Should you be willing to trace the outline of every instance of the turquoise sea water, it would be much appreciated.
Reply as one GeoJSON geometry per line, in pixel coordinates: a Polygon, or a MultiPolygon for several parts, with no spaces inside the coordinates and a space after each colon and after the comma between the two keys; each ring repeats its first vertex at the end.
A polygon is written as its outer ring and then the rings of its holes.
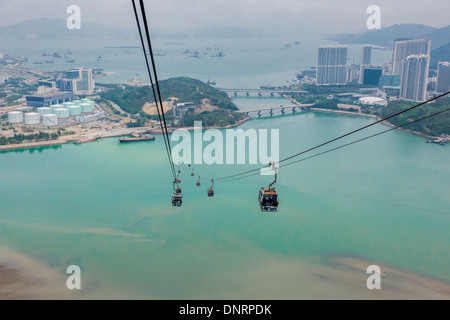
{"type": "MultiPolygon", "coordinates": [[[[232,165],[195,165],[194,170],[202,176],[202,186],[197,188],[188,168],[182,166],[183,207],[175,208],[170,207],[171,179],[161,136],[155,142],[122,145],[114,138],[88,144],[5,152],[0,154],[0,243],[44,262],[62,273],[69,264],[77,264],[82,268],[87,292],[92,293],[110,286],[122,289],[108,293],[123,297],[134,296],[152,298],[252,297],[258,294],[257,284],[245,282],[249,275],[260,272],[259,268],[269,261],[308,261],[335,255],[355,256],[388,264],[448,281],[450,226],[448,189],[450,153],[446,147],[426,144],[424,139],[404,132],[391,132],[377,138],[325,155],[280,170],[278,188],[281,203],[279,213],[272,215],[260,214],[257,202],[259,187],[269,184],[271,177],[254,177],[215,185],[216,197],[207,199],[208,178],[238,173],[247,166],[232,165]]],[[[330,138],[369,123],[369,119],[314,113],[305,113],[300,115],[253,120],[244,124],[240,128],[280,128],[281,157],[317,144],[330,138]]],[[[262,296],[270,298],[285,297],[279,291],[291,297],[305,292],[305,287],[289,287],[289,281],[270,284],[271,291],[262,296]]],[[[270,269],[263,274],[264,281],[269,281],[279,271],[270,269]]],[[[367,130],[366,135],[387,128],[381,126],[367,130]]]]}
{"type": "MultiPolygon", "coordinates": [[[[277,186],[280,196],[280,211],[273,216],[259,213],[257,198],[259,188],[272,182],[270,177],[253,177],[215,185],[216,196],[211,199],[206,196],[209,179],[237,173],[254,166],[230,165],[196,165],[193,170],[202,177],[202,186],[197,188],[188,168],[182,166],[183,207],[170,207],[172,184],[162,137],[153,142],[121,145],[113,138],[87,144],[0,152],[0,247],[8,247],[44,263],[63,277],[67,265],[76,264],[82,268],[84,294],[103,297],[174,298],[283,298],[310,297],[360,297],[349,287],[337,288],[335,282],[307,276],[333,256],[356,256],[374,263],[380,262],[440,279],[449,281],[450,251],[450,201],[448,195],[450,176],[448,147],[425,144],[425,139],[405,132],[391,132],[367,141],[281,169],[277,186]]],[[[191,58],[181,54],[186,48],[197,50],[216,45],[215,40],[157,41],[156,48],[167,54],[157,58],[161,78],[183,75],[216,80],[219,87],[254,88],[268,84],[277,85],[293,79],[296,72],[315,64],[317,47],[325,41],[305,38],[299,47],[280,50],[283,45],[298,39],[241,41],[221,40],[216,43],[226,58],[191,58]]],[[[246,129],[280,129],[280,157],[288,156],[370,123],[372,119],[309,112],[300,114],[250,120],[239,128],[246,129]]],[[[43,52],[72,50],[77,64],[117,72],[97,81],[102,82],[121,82],[140,74],[145,79],[141,52],[136,49],[105,49],[109,45],[140,45],[136,43],[75,43],[68,41],[52,48],[52,43],[9,43],[10,53],[30,57],[30,63],[43,52]],[[101,53],[102,61],[94,61],[101,53]]],[[[234,100],[241,109],[291,104],[280,97],[239,97],[234,100]]],[[[344,143],[386,129],[380,124],[340,142],[344,143]]],[[[391,56],[391,51],[374,51],[374,64],[383,62],[391,56]]],[[[74,66],[57,60],[54,65],[40,65],[48,70],[61,70],[74,66]]],[[[350,62],[359,58],[360,46],[350,46],[350,62]]]]}

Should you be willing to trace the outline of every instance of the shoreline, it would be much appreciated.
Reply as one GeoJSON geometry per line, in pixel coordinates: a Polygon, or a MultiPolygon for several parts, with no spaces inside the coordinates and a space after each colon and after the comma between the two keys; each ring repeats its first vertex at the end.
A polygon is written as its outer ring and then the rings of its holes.
{"type": "MultiPolygon", "coordinates": [[[[359,113],[348,111],[330,109],[318,108],[310,108],[308,109],[314,112],[320,112],[331,113],[347,115],[358,116],[368,117],[376,120],[378,121],[383,119],[375,115],[362,113],[359,113]]],[[[435,139],[439,138],[439,137],[427,135],[423,133],[415,131],[408,129],[400,128],[391,123],[387,121],[382,121],[381,124],[388,126],[392,128],[396,128],[398,130],[410,133],[424,137],[430,139],[435,139]]]]}
{"type": "MultiPolygon", "coordinates": [[[[21,149],[28,149],[49,146],[61,145],[73,142],[84,137],[76,136],[66,136],[64,137],[60,137],[56,140],[41,141],[35,142],[28,142],[17,144],[0,145],[0,152],[21,149]]],[[[162,135],[161,129],[153,129],[149,127],[141,127],[139,128],[134,128],[122,129],[122,131],[116,133],[112,132],[95,134],[91,134],[94,136],[96,135],[100,138],[106,138],[126,136],[131,134],[133,132],[143,133],[148,132],[154,135],[162,135]]],[[[320,112],[344,115],[368,117],[378,121],[382,119],[375,115],[348,111],[311,107],[308,110],[315,112],[320,112]]],[[[439,137],[432,136],[419,132],[398,127],[387,121],[383,121],[382,124],[398,130],[410,133],[429,139],[438,139],[439,137]]],[[[228,125],[223,127],[215,126],[202,127],[202,129],[227,129],[237,127],[253,119],[249,116],[246,117],[232,125],[228,125]]],[[[169,131],[179,129],[191,131],[195,129],[195,127],[188,127],[178,128],[168,127],[169,131]]]]}
{"type": "MultiPolygon", "coordinates": [[[[251,117],[247,116],[245,118],[232,125],[228,125],[223,127],[215,126],[211,126],[203,127],[201,128],[206,130],[209,129],[226,129],[233,128],[239,126],[248,121],[251,120],[251,117]]],[[[169,134],[171,133],[170,130],[182,129],[184,130],[191,131],[196,129],[196,127],[181,127],[179,128],[169,127],[168,126],[169,134]]],[[[160,135],[162,134],[161,129],[156,129],[158,130],[152,130],[151,129],[150,134],[156,135],[160,135]]]]}
{"type": "Polygon", "coordinates": [[[84,138],[98,136],[98,138],[105,138],[120,137],[129,135],[133,132],[140,133],[145,133],[151,129],[147,127],[141,127],[139,128],[132,128],[122,129],[119,131],[109,132],[95,133],[89,134],[85,136],[74,135],[70,136],[62,136],[55,140],[42,141],[32,142],[27,142],[19,144],[0,145],[0,152],[5,151],[21,149],[27,149],[43,147],[48,146],[53,146],[66,144],[75,142],[76,140],[84,138]]]}
{"type": "MultiPolygon", "coordinates": [[[[65,144],[72,143],[77,140],[89,136],[99,136],[100,139],[105,138],[120,137],[129,135],[133,132],[140,133],[144,133],[148,132],[154,135],[158,135],[162,134],[160,129],[156,129],[154,130],[150,127],[139,127],[137,128],[132,128],[122,129],[118,132],[113,132],[101,133],[97,134],[93,133],[83,137],[77,136],[64,136],[60,137],[56,140],[41,141],[33,142],[28,142],[17,144],[0,145],[0,152],[21,149],[29,149],[50,146],[62,145],[65,144]]],[[[203,127],[203,129],[226,129],[235,127],[239,126],[247,121],[251,120],[250,116],[245,118],[232,125],[230,125],[223,127],[213,126],[207,127],[203,127]]],[[[176,128],[170,127],[168,130],[183,129],[190,131],[195,129],[194,127],[176,128]]]]}

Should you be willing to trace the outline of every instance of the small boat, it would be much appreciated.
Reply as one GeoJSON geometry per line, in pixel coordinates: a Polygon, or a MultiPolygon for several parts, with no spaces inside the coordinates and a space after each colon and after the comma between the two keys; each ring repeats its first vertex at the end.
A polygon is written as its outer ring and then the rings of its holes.
{"type": "Polygon", "coordinates": [[[75,61],[73,58],[72,59],[68,59],[67,58],[66,63],[74,63],[75,61]]]}
{"type": "Polygon", "coordinates": [[[147,141],[151,141],[155,140],[155,138],[154,136],[149,134],[145,135],[141,135],[131,134],[131,137],[127,138],[120,138],[118,139],[120,143],[136,142],[147,141]]]}
{"type": "Polygon", "coordinates": [[[95,141],[99,139],[98,135],[97,137],[92,138],[80,139],[75,141],[74,144],[81,144],[95,141]]]}
{"type": "Polygon", "coordinates": [[[208,79],[207,84],[212,86],[216,85],[216,81],[208,79]]]}

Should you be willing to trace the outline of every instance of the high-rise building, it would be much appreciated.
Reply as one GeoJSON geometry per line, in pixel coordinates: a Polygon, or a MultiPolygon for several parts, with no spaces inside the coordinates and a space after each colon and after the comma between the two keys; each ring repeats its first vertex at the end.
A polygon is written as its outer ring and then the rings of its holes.
{"type": "Polygon", "coordinates": [[[438,65],[438,70],[436,88],[436,93],[440,93],[441,94],[450,91],[450,63],[448,62],[439,62],[438,65]]]}
{"type": "Polygon", "coordinates": [[[316,70],[316,85],[342,85],[346,84],[347,66],[347,46],[320,46],[318,52],[318,64],[316,70]]]}
{"type": "Polygon", "coordinates": [[[372,45],[363,45],[362,50],[361,61],[361,65],[363,65],[367,66],[371,65],[371,59],[372,49],[372,45]]]}
{"type": "Polygon", "coordinates": [[[429,55],[422,54],[424,55],[411,55],[407,57],[402,65],[400,80],[400,98],[408,100],[418,101],[422,101],[426,100],[426,93],[428,76],[429,66],[429,62],[430,60],[429,55]]]}
{"type": "Polygon", "coordinates": [[[71,91],[76,94],[92,94],[95,87],[95,83],[93,79],[92,69],[79,68],[77,69],[73,69],[65,72],[65,78],[57,79],[58,89],[65,91],[71,91]]]}
{"type": "Polygon", "coordinates": [[[357,65],[349,65],[351,66],[347,66],[347,71],[346,80],[348,83],[357,82],[357,81],[359,78],[359,66],[357,65]]]}
{"type": "Polygon", "coordinates": [[[393,55],[392,64],[392,74],[397,75],[401,75],[402,65],[406,57],[413,55],[420,55],[424,54],[430,56],[431,40],[426,38],[421,39],[405,40],[399,40],[395,41],[393,55]]]}
{"type": "Polygon", "coordinates": [[[364,70],[369,67],[370,67],[371,63],[372,46],[370,45],[364,45],[362,46],[361,59],[360,67],[359,82],[361,84],[363,84],[364,80],[364,70]]]}

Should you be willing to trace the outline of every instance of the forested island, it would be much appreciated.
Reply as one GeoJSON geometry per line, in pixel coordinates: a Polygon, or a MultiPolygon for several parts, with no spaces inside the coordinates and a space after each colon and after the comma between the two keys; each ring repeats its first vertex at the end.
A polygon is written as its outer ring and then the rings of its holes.
{"type": "MultiPolygon", "coordinates": [[[[235,112],[238,108],[226,93],[218,90],[199,80],[186,77],[178,77],[160,81],[159,85],[161,93],[161,97],[164,102],[164,108],[166,119],[172,122],[172,125],[181,126],[192,126],[195,121],[203,121],[204,125],[210,127],[215,126],[222,127],[234,125],[245,119],[244,115],[235,112]],[[192,102],[197,108],[187,111],[181,119],[176,119],[173,115],[172,109],[178,104],[192,102]]],[[[150,86],[143,86],[139,87],[126,85],[107,85],[107,90],[100,95],[103,100],[110,101],[118,105],[126,113],[137,116],[137,123],[142,124],[146,119],[157,119],[156,109],[154,105],[155,100],[150,86]]]]}

